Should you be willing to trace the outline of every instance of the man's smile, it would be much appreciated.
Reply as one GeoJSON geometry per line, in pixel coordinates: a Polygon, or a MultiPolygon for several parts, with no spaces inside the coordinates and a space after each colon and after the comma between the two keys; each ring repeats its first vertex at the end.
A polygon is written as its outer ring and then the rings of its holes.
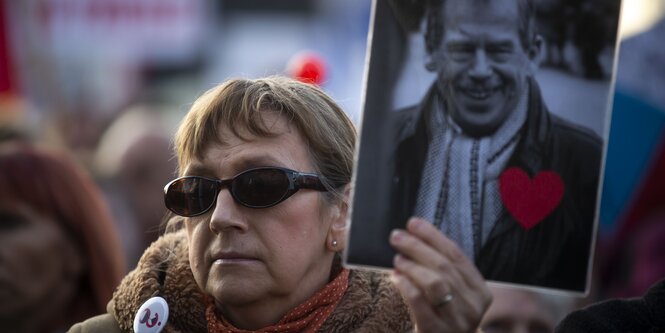
{"type": "Polygon", "coordinates": [[[487,100],[497,93],[501,92],[501,87],[498,86],[493,88],[489,87],[459,87],[458,92],[471,99],[479,101],[483,101],[487,100]]]}

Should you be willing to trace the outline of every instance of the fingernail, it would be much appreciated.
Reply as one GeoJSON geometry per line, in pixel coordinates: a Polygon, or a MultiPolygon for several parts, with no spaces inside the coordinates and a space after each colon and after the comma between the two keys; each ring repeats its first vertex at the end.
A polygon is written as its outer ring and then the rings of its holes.
{"type": "Polygon", "coordinates": [[[392,275],[390,277],[393,282],[394,283],[398,285],[401,283],[402,276],[401,273],[396,270],[394,270],[392,275]]]}
{"type": "Polygon", "coordinates": [[[392,242],[399,242],[403,239],[404,235],[402,231],[400,230],[393,230],[391,233],[390,238],[392,242]]]}
{"type": "Polygon", "coordinates": [[[403,261],[402,255],[398,254],[396,255],[395,256],[393,262],[394,266],[399,266],[403,261]]]}
{"type": "Polygon", "coordinates": [[[416,230],[421,228],[422,226],[423,221],[419,218],[412,217],[409,221],[409,224],[412,229],[416,230]]]}

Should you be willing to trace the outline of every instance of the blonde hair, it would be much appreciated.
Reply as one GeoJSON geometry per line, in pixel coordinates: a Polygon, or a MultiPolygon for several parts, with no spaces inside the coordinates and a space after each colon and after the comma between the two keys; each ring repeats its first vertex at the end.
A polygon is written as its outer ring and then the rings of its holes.
{"type": "Polygon", "coordinates": [[[205,149],[211,144],[224,144],[218,129],[229,128],[235,136],[244,139],[243,133],[261,137],[268,137],[278,134],[272,132],[262,116],[266,112],[275,112],[297,128],[307,144],[311,158],[317,172],[324,176],[323,183],[333,194],[338,195],[340,188],[349,183],[351,179],[356,138],[356,132],[353,124],[348,117],[332,99],[316,86],[284,77],[274,76],[260,79],[231,79],[207,91],[195,101],[180,126],[175,136],[175,150],[178,160],[178,172],[182,175],[185,167],[191,163],[193,159],[202,159],[205,149]]]}

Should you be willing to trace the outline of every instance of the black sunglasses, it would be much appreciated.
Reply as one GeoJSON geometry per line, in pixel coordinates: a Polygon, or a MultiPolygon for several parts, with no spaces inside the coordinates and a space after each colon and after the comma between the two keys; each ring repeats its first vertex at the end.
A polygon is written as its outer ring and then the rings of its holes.
{"type": "Polygon", "coordinates": [[[313,173],[304,173],[285,168],[275,167],[261,167],[247,170],[229,179],[220,180],[194,176],[186,176],[178,178],[170,182],[164,187],[165,203],[166,207],[175,214],[186,217],[198,216],[207,212],[215,205],[219,193],[223,188],[228,188],[232,197],[238,204],[251,208],[265,208],[275,206],[290,197],[300,189],[311,189],[319,191],[327,191],[321,180],[321,176],[313,173]]]}

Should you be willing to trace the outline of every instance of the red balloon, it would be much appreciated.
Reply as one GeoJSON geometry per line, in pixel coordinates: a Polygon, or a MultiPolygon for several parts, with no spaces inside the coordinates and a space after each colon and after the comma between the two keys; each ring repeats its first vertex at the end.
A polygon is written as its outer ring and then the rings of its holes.
{"type": "Polygon", "coordinates": [[[326,67],[325,60],[317,54],[313,52],[302,52],[297,54],[289,61],[288,72],[291,77],[306,83],[312,83],[318,85],[322,84],[326,77],[326,67]]]}

